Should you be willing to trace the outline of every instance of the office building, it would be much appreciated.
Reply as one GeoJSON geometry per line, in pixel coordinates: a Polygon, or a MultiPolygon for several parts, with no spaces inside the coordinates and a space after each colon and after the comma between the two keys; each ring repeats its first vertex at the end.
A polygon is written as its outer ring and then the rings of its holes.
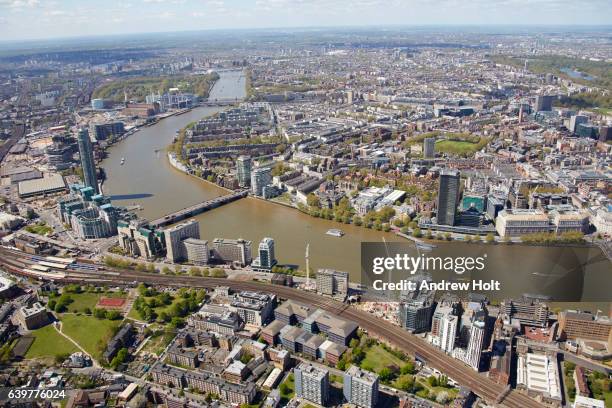
{"type": "Polygon", "coordinates": [[[214,257],[219,261],[227,263],[231,263],[243,266],[250,264],[252,260],[251,249],[251,241],[240,239],[237,240],[220,238],[215,238],[213,241],[213,245],[212,252],[214,257]]]}
{"type": "Polygon", "coordinates": [[[499,212],[496,221],[496,230],[500,237],[519,237],[522,235],[537,233],[546,233],[552,230],[548,216],[542,210],[536,209],[518,209],[506,209],[499,212]]]}
{"type": "Polygon", "coordinates": [[[238,315],[242,320],[246,324],[254,326],[261,327],[273,318],[273,312],[276,305],[276,296],[257,292],[243,291],[236,295],[230,304],[230,310],[238,315]]]}
{"type": "Polygon", "coordinates": [[[426,159],[433,159],[435,156],[435,145],[436,139],[432,137],[428,137],[430,138],[425,138],[423,141],[423,157],[426,159]]]}
{"type": "Polygon", "coordinates": [[[432,320],[431,337],[432,335],[432,343],[440,348],[447,353],[451,354],[454,350],[456,341],[459,324],[461,311],[461,305],[458,300],[454,301],[446,301],[444,297],[443,297],[436,307],[432,320]]]}
{"type": "Polygon", "coordinates": [[[118,221],[121,215],[121,210],[112,205],[108,197],[98,194],[96,195],[93,187],[85,187],[81,185],[70,185],[71,194],[59,199],[57,208],[59,217],[62,223],[69,225],[73,232],[81,239],[97,239],[112,236],[117,234],[118,221]]]}
{"type": "Polygon", "coordinates": [[[555,209],[549,212],[549,218],[556,234],[561,234],[567,232],[574,232],[587,233],[589,226],[589,214],[585,211],[571,209],[567,210],[559,209],[555,209]]]}
{"type": "Polygon", "coordinates": [[[432,321],[435,291],[414,291],[406,294],[399,305],[398,314],[400,325],[412,333],[420,333],[429,331],[432,321]]]}
{"type": "Polygon", "coordinates": [[[586,124],[588,121],[588,117],[584,115],[574,115],[570,117],[570,121],[569,126],[570,126],[569,130],[574,134],[578,131],[577,130],[579,124],[586,124]]]}
{"type": "Polygon", "coordinates": [[[251,188],[252,194],[258,196],[262,196],[263,192],[263,188],[268,185],[272,183],[271,170],[268,168],[257,168],[252,171],[251,177],[251,188]]]}
{"type": "Polygon", "coordinates": [[[16,318],[20,325],[22,326],[24,330],[32,330],[37,329],[44,326],[50,322],[48,314],[46,309],[41,303],[37,302],[29,306],[23,306],[19,308],[16,314],[16,318]]]}
{"type": "Polygon", "coordinates": [[[336,315],[326,312],[321,309],[316,309],[314,312],[302,320],[302,328],[312,334],[322,333],[326,335],[330,341],[346,346],[356,334],[358,328],[357,324],[351,321],[343,319],[336,315]]]}
{"type": "Polygon", "coordinates": [[[487,314],[485,310],[481,310],[474,315],[470,329],[469,341],[466,350],[464,362],[472,367],[474,370],[479,371],[480,364],[484,343],[486,336],[487,325],[486,324],[487,314]]]}
{"type": "Polygon", "coordinates": [[[263,238],[259,245],[258,250],[258,256],[253,262],[252,267],[256,270],[270,271],[277,262],[275,256],[275,249],[274,240],[271,238],[265,237],[267,238],[263,238]]]}
{"type": "Polygon", "coordinates": [[[152,259],[163,254],[165,247],[165,237],[163,231],[157,231],[150,227],[146,220],[119,220],[117,226],[117,230],[119,237],[119,243],[122,249],[129,255],[142,257],[148,260],[152,259]]]}
{"type": "Polygon", "coordinates": [[[466,195],[465,193],[461,202],[461,207],[463,211],[470,210],[468,209],[474,208],[480,213],[484,213],[486,209],[487,198],[486,195],[482,194],[467,193],[466,195]]]}
{"type": "Polygon", "coordinates": [[[209,255],[210,253],[207,240],[203,240],[194,238],[188,238],[183,241],[187,260],[195,265],[207,265],[209,262],[209,255]]]}
{"type": "Polygon", "coordinates": [[[540,299],[536,297],[523,296],[521,299],[515,300],[504,300],[500,309],[501,312],[509,319],[514,319],[518,320],[520,324],[531,326],[544,327],[548,327],[549,311],[548,305],[540,299]]]}
{"type": "Polygon", "coordinates": [[[612,140],[612,126],[600,126],[599,131],[599,141],[604,142],[612,140]]]}
{"type": "Polygon", "coordinates": [[[612,350],[612,319],[606,316],[595,316],[589,313],[574,311],[565,311],[560,313],[558,317],[559,329],[560,338],[573,340],[580,339],[607,342],[610,350],[612,350]]]}
{"type": "Polygon", "coordinates": [[[71,215],[70,224],[74,233],[80,238],[85,240],[90,239],[99,239],[115,235],[117,232],[117,210],[110,204],[105,204],[99,207],[93,206],[76,210],[71,215]]]}
{"type": "Polygon", "coordinates": [[[191,220],[186,222],[176,225],[165,230],[164,232],[166,244],[166,257],[169,261],[174,262],[187,259],[187,251],[185,247],[184,240],[191,238],[200,239],[198,220],[191,220]]]}
{"type": "Polygon", "coordinates": [[[99,141],[104,140],[111,138],[116,138],[124,134],[125,130],[124,123],[120,121],[102,124],[93,124],[93,131],[95,139],[99,141]]]}
{"type": "Polygon", "coordinates": [[[330,269],[318,269],[316,277],[317,293],[330,296],[346,297],[348,290],[348,285],[349,279],[348,272],[338,271],[330,269]]]}
{"type": "Polygon", "coordinates": [[[379,385],[378,375],[374,373],[362,370],[357,366],[353,365],[344,373],[343,390],[344,397],[348,403],[358,407],[369,408],[375,407],[378,401],[379,385]]]}
{"type": "Polygon", "coordinates": [[[85,186],[93,188],[96,195],[100,192],[97,181],[96,169],[93,152],[93,147],[90,139],[88,129],[81,128],[78,132],[77,140],[82,168],[83,170],[83,178],[85,186]]]}
{"type": "Polygon", "coordinates": [[[552,109],[552,104],[555,97],[551,95],[538,95],[536,98],[536,111],[540,112],[541,111],[551,111],[552,109]]]}
{"type": "Polygon", "coordinates": [[[109,109],[113,107],[113,101],[111,100],[97,98],[99,99],[92,99],[91,102],[91,108],[94,110],[102,110],[109,109]]]}
{"type": "Polygon", "coordinates": [[[239,186],[244,188],[250,186],[251,176],[251,167],[252,165],[250,156],[240,155],[237,160],[237,178],[239,186]]]}
{"type": "Polygon", "coordinates": [[[439,186],[437,208],[437,223],[441,225],[454,225],[455,221],[456,213],[459,202],[460,186],[460,175],[459,171],[446,169],[441,171],[439,179],[439,186]]]}
{"type": "Polygon", "coordinates": [[[294,369],[295,385],[295,393],[298,398],[302,398],[320,405],[326,405],[329,395],[329,374],[328,370],[315,367],[312,364],[302,363],[294,369]]]}

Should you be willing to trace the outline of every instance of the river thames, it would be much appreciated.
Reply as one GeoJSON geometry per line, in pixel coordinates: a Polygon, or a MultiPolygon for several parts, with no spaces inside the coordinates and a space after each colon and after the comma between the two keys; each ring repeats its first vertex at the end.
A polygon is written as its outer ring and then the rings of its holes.
{"type": "MultiPolygon", "coordinates": [[[[276,255],[280,264],[305,266],[305,247],[310,244],[310,265],[312,269],[329,268],[348,271],[352,281],[361,281],[361,242],[409,242],[405,239],[396,235],[311,217],[291,208],[253,198],[246,198],[195,217],[200,222],[201,238],[210,241],[215,238],[243,238],[253,241],[253,253],[263,236],[275,239],[276,255]],[[346,235],[340,239],[325,234],[329,228],[340,228],[346,235]]],[[[137,213],[141,216],[151,220],[196,203],[228,193],[221,188],[178,171],[169,164],[165,152],[177,131],[189,123],[218,112],[224,108],[198,107],[185,114],[164,119],[152,126],[144,128],[109,149],[109,156],[102,163],[107,175],[103,190],[118,205],[140,205],[143,209],[137,213]],[[125,164],[121,165],[121,158],[125,158],[125,164]]],[[[491,297],[519,296],[523,293],[537,293],[541,290],[554,295],[559,300],[609,301],[609,281],[612,270],[610,261],[606,259],[598,248],[582,247],[541,247],[535,246],[470,244],[454,242],[438,244],[431,254],[447,256],[475,256],[486,253],[489,260],[487,270],[478,278],[497,279],[501,282],[501,291],[491,297]]],[[[220,78],[211,91],[210,99],[245,98],[245,78],[241,71],[220,72],[220,78]]],[[[451,279],[455,277],[442,274],[435,279],[451,279]]]]}

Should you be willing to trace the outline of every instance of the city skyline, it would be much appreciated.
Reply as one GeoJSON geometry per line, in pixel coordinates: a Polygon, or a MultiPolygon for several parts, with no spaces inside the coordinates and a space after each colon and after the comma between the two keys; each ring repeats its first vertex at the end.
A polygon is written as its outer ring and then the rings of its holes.
{"type": "Polygon", "coordinates": [[[321,0],[201,0],[143,0],[103,2],[96,0],[85,3],[69,0],[62,1],[40,0],[0,0],[0,35],[3,41],[21,41],[25,40],[112,35],[212,30],[324,27],[362,27],[394,25],[411,26],[444,25],[509,26],[556,25],[595,26],[608,24],[606,16],[612,14],[612,3],[602,0],[592,0],[579,3],[567,0],[508,0],[489,2],[481,0],[461,3],[453,0],[431,1],[402,1],[360,0],[349,4],[345,1],[321,0]]]}

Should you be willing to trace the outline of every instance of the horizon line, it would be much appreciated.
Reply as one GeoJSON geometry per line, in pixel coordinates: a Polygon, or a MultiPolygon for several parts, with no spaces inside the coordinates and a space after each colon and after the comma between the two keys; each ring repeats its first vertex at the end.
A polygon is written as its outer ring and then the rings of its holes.
{"type": "Polygon", "coordinates": [[[375,28],[427,28],[442,27],[465,28],[559,28],[565,28],[567,29],[558,31],[567,33],[576,28],[589,29],[595,30],[598,29],[612,30],[612,24],[595,24],[591,25],[582,23],[577,24],[547,23],[536,24],[530,23],[517,24],[513,23],[504,24],[488,23],[471,24],[451,23],[431,23],[429,24],[388,24],[332,25],[277,26],[265,27],[223,28],[205,28],[193,30],[144,31],[117,33],[47,37],[35,37],[19,39],[0,40],[0,45],[14,45],[28,43],[41,43],[57,41],[76,40],[92,40],[116,37],[135,37],[147,35],[164,34],[162,35],[175,34],[188,34],[220,32],[246,32],[250,31],[271,32],[280,30],[287,31],[334,29],[353,29],[357,31],[375,28]]]}

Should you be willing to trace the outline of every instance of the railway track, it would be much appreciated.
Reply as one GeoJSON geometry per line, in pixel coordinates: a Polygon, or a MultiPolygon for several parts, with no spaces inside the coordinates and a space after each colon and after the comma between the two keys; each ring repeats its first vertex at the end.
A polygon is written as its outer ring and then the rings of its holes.
{"type": "MultiPolygon", "coordinates": [[[[275,294],[284,299],[291,299],[336,314],[353,321],[366,330],[411,355],[418,355],[425,360],[427,364],[441,371],[460,384],[468,387],[478,395],[491,403],[496,403],[501,395],[505,394],[505,387],[474,371],[459,361],[445,354],[421,339],[390,323],[376,318],[364,311],[356,309],[340,302],[310,293],[287,287],[252,281],[236,281],[220,278],[209,278],[186,276],[165,275],[129,270],[106,269],[97,271],[91,270],[67,270],[65,277],[56,280],[67,283],[86,283],[112,285],[130,285],[136,283],[167,286],[203,288],[211,289],[217,286],[229,286],[235,290],[267,291],[275,294]]],[[[27,255],[18,251],[0,248],[0,262],[9,272],[32,278],[33,276],[23,273],[23,268],[28,266],[27,255]]],[[[541,408],[541,404],[529,397],[516,391],[510,391],[497,406],[517,408],[541,408]]]]}

